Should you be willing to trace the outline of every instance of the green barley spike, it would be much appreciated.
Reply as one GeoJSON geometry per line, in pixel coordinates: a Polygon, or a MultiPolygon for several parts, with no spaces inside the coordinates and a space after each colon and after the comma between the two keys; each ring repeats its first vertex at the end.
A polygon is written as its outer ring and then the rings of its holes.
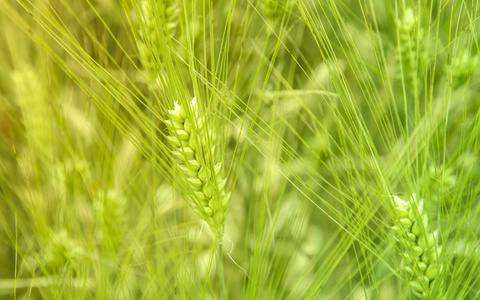
{"type": "Polygon", "coordinates": [[[438,278],[443,269],[439,259],[441,252],[441,248],[437,246],[436,232],[432,233],[428,231],[428,218],[423,209],[423,201],[418,202],[413,194],[411,203],[405,201],[398,197],[394,197],[395,211],[395,226],[391,228],[396,232],[398,241],[404,250],[403,256],[404,260],[403,264],[403,268],[407,276],[411,280],[410,285],[416,293],[425,299],[429,299],[438,278]]]}
{"type": "Polygon", "coordinates": [[[406,86],[408,89],[412,89],[416,92],[417,88],[418,64],[418,58],[419,46],[418,41],[422,40],[422,32],[416,19],[414,12],[411,8],[407,8],[402,19],[397,20],[398,31],[399,37],[398,41],[399,53],[399,60],[402,70],[402,75],[405,81],[406,86]]]}
{"type": "Polygon", "coordinates": [[[153,4],[156,2],[148,1],[143,1],[141,8],[143,14],[141,19],[144,24],[144,32],[138,31],[141,38],[138,42],[139,54],[141,63],[154,79],[157,75],[157,64],[156,62],[159,58],[152,49],[157,47],[159,50],[159,42],[160,38],[159,25],[157,21],[159,17],[155,15],[158,11],[158,5],[153,4]]]}
{"type": "Polygon", "coordinates": [[[168,0],[163,2],[159,1],[147,0],[142,2],[141,9],[142,15],[141,19],[144,28],[143,31],[138,31],[141,39],[138,43],[139,52],[141,63],[147,70],[149,72],[156,76],[158,71],[158,63],[164,57],[160,57],[161,52],[155,52],[163,48],[160,43],[162,32],[167,36],[179,38],[177,36],[180,31],[179,18],[180,20],[179,10],[176,1],[168,0]],[[162,23],[162,18],[165,18],[166,26],[162,23]]]}
{"type": "Polygon", "coordinates": [[[270,22],[274,24],[282,20],[283,15],[292,11],[294,7],[294,1],[274,0],[262,0],[258,2],[259,10],[269,23],[270,22]]]}
{"type": "Polygon", "coordinates": [[[205,116],[200,115],[199,107],[194,97],[189,103],[189,109],[176,103],[174,109],[169,111],[169,120],[164,121],[171,133],[167,138],[174,147],[173,155],[176,157],[178,168],[182,171],[185,181],[190,189],[189,198],[189,204],[198,216],[206,221],[218,240],[224,236],[224,226],[226,214],[230,203],[230,194],[225,191],[226,180],[221,175],[221,164],[214,161],[214,148],[212,145],[212,132],[206,128],[205,116]]]}
{"type": "Polygon", "coordinates": [[[452,74],[452,79],[453,87],[455,88],[463,84],[469,80],[473,73],[479,61],[479,56],[471,53],[470,49],[467,48],[460,51],[454,58],[451,66],[452,74]]]}

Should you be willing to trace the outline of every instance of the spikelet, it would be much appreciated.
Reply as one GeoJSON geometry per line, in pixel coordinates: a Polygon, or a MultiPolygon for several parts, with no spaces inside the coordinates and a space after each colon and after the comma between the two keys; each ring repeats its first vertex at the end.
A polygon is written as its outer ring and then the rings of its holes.
{"type": "Polygon", "coordinates": [[[82,259],[82,253],[85,250],[68,234],[67,230],[63,229],[57,232],[49,232],[48,238],[42,246],[39,254],[40,256],[38,261],[42,269],[52,273],[60,273],[66,265],[77,265],[82,259]]]}
{"type": "Polygon", "coordinates": [[[458,179],[454,168],[450,166],[436,166],[432,163],[426,170],[423,180],[423,184],[425,185],[424,189],[429,192],[428,194],[431,202],[437,205],[446,204],[452,204],[453,199],[452,195],[454,191],[458,179]]]}
{"type": "Polygon", "coordinates": [[[391,228],[395,230],[399,242],[404,250],[403,256],[404,260],[403,264],[403,268],[406,273],[407,277],[411,279],[410,285],[416,293],[425,298],[430,297],[432,289],[436,284],[436,281],[443,269],[439,259],[441,252],[441,248],[437,246],[437,242],[436,233],[430,233],[428,230],[428,218],[423,209],[423,201],[417,202],[414,193],[412,196],[413,201],[410,203],[403,200],[398,197],[394,197],[395,211],[395,225],[391,228]]]}
{"type": "Polygon", "coordinates": [[[101,190],[97,192],[97,196],[95,200],[94,206],[100,221],[101,229],[101,237],[97,239],[106,245],[115,253],[118,251],[124,239],[124,234],[126,230],[125,218],[126,206],[125,200],[119,192],[114,189],[108,190],[101,190]]]}
{"type": "Polygon", "coordinates": [[[406,87],[412,89],[416,92],[418,88],[417,75],[418,77],[418,58],[419,48],[418,41],[422,40],[423,33],[419,27],[412,9],[411,8],[407,8],[402,19],[397,20],[399,39],[399,62],[401,65],[406,87]]]}
{"type": "Polygon", "coordinates": [[[180,22],[181,12],[176,1],[172,0],[162,1],[146,0],[142,2],[141,13],[141,20],[144,25],[143,30],[139,32],[141,39],[138,43],[139,54],[141,63],[154,79],[158,72],[158,66],[164,58],[161,55],[163,47],[160,43],[163,33],[164,37],[169,36],[178,40],[181,38],[180,22]],[[163,19],[165,19],[166,25],[163,25],[163,19]]]}
{"type": "Polygon", "coordinates": [[[259,11],[263,14],[267,21],[273,24],[280,21],[283,17],[283,15],[287,13],[292,11],[294,7],[294,2],[289,0],[260,0],[258,3],[259,11]]]}
{"type": "Polygon", "coordinates": [[[176,103],[174,109],[169,111],[169,120],[164,121],[171,133],[167,138],[174,148],[173,154],[176,158],[178,168],[182,171],[184,180],[189,188],[189,204],[198,216],[206,221],[214,234],[219,239],[223,237],[224,231],[225,216],[230,202],[230,193],[226,193],[225,188],[226,181],[221,175],[221,163],[214,163],[214,148],[212,145],[212,136],[211,131],[206,128],[205,117],[200,115],[199,107],[194,97],[189,104],[189,109],[176,103]]]}
{"type": "Polygon", "coordinates": [[[165,12],[165,16],[167,25],[167,34],[171,37],[176,39],[180,39],[181,37],[180,14],[183,13],[177,3],[177,1],[172,0],[168,0],[166,4],[165,12]]]}
{"type": "Polygon", "coordinates": [[[155,16],[158,10],[157,4],[156,6],[150,1],[143,1],[141,9],[142,9],[142,13],[141,20],[144,25],[144,32],[139,31],[140,36],[143,40],[138,41],[138,45],[140,60],[142,64],[149,73],[153,78],[156,76],[157,68],[157,62],[160,58],[155,56],[157,55],[153,49],[159,47],[160,34],[159,29],[157,26],[155,16]]]}
{"type": "Polygon", "coordinates": [[[479,61],[479,56],[471,53],[470,49],[465,49],[461,51],[460,50],[459,54],[454,57],[451,67],[452,73],[452,84],[454,88],[455,88],[467,82],[472,75],[479,61]]]}

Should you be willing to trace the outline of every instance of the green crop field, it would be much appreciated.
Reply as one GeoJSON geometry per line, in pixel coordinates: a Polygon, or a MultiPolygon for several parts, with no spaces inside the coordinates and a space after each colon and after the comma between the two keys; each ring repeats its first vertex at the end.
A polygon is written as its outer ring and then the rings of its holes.
{"type": "Polygon", "coordinates": [[[480,299],[480,2],[476,0],[229,0],[0,0],[0,299],[355,299],[480,299]]]}

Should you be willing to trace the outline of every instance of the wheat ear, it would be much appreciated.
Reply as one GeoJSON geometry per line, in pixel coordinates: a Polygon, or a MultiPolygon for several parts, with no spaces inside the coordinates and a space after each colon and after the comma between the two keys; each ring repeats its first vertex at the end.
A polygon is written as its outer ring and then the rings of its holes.
{"type": "Polygon", "coordinates": [[[412,202],[407,202],[398,197],[394,197],[395,211],[395,226],[391,228],[396,232],[398,241],[404,249],[403,258],[404,258],[403,267],[409,278],[411,278],[410,285],[414,290],[418,294],[425,298],[429,298],[432,290],[443,268],[439,261],[439,257],[441,253],[441,248],[437,246],[437,242],[436,233],[430,233],[428,230],[428,218],[424,211],[423,205],[423,201],[417,202],[415,194],[412,194],[412,202]]]}
{"type": "Polygon", "coordinates": [[[405,83],[408,89],[413,89],[414,94],[416,94],[418,89],[417,75],[418,71],[417,64],[418,40],[421,40],[422,33],[415,18],[414,12],[411,8],[407,8],[402,19],[397,20],[399,39],[399,43],[400,55],[399,59],[403,70],[403,75],[405,79],[405,83]]]}
{"type": "Polygon", "coordinates": [[[205,116],[200,115],[200,110],[195,97],[193,98],[186,107],[176,103],[174,109],[168,111],[169,120],[164,121],[171,133],[167,138],[174,147],[173,155],[176,157],[178,167],[182,172],[186,183],[190,191],[188,200],[190,205],[197,215],[206,221],[218,240],[224,236],[224,226],[226,213],[230,202],[230,193],[226,193],[225,188],[226,181],[221,175],[221,163],[214,163],[214,148],[212,144],[213,137],[211,131],[206,128],[206,121],[205,116]]]}

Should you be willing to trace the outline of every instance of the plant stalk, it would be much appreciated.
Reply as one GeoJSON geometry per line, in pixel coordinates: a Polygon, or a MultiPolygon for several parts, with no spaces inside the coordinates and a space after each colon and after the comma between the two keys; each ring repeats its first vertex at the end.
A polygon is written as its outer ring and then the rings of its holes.
{"type": "Polygon", "coordinates": [[[223,262],[222,258],[223,254],[223,244],[221,240],[218,242],[218,246],[217,267],[218,271],[219,287],[219,299],[221,300],[225,300],[227,299],[225,283],[224,277],[223,266],[223,262]]]}

